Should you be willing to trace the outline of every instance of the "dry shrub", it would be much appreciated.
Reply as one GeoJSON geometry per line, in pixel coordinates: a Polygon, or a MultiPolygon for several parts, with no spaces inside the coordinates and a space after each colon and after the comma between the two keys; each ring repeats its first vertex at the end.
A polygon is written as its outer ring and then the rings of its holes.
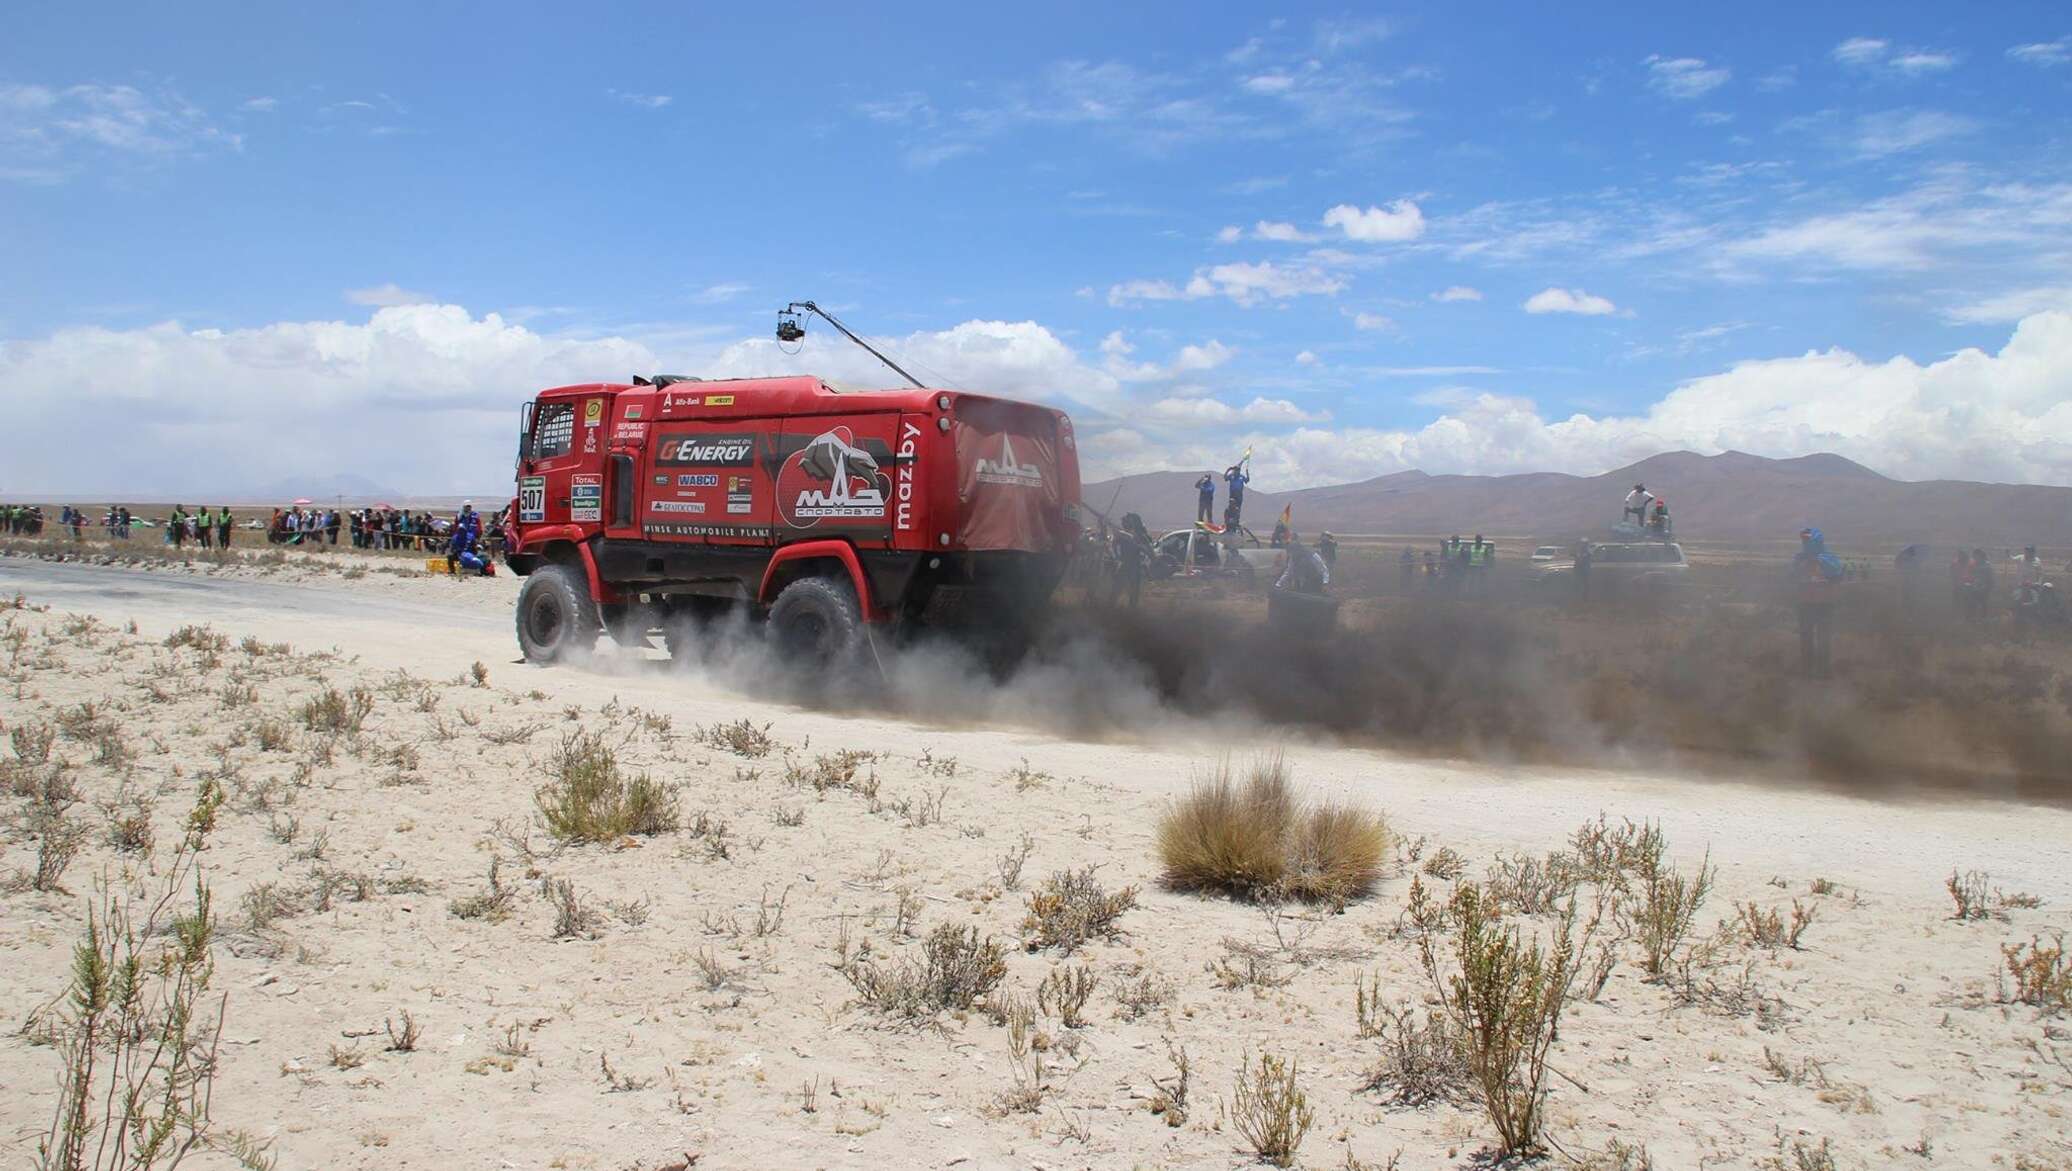
{"type": "Polygon", "coordinates": [[[2051,1012],[2072,1011],[2072,962],[2068,962],[2064,947],[2064,937],[2056,935],[2052,944],[2046,945],[2036,936],[2027,944],[2002,945],[2005,968],[2015,984],[2014,1000],[2051,1012]]]}
{"type": "Polygon", "coordinates": [[[586,903],[570,879],[554,879],[545,885],[545,896],[555,912],[555,921],[551,936],[556,939],[583,938],[597,938],[603,919],[602,913],[586,903]]]}
{"type": "Polygon", "coordinates": [[[373,694],[364,688],[354,688],[348,694],[327,686],[317,696],[304,703],[301,714],[305,727],[311,730],[338,733],[355,733],[360,731],[366,717],[371,713],[374,701],[373,694]]]}
{"type": "Polygon", "coordinates": [[[1743,929],[1750,944],[1774,950],[1782,946],[1798,951],[1801,937],[1815,919],[1815,909],[1803,906],[1798,899],[1793,899],[1790,923],[1785,923],[1779,910],[1773,908],[1765,911],[1751,900],[1740,908],[1743,929]]]}
{"type": "Polygon", "coordinates": [[[1991,917],[1993,913],[1989,892],[1990,876],[1977,870],[1960,873],[1953,870],[1945,884],[1955,906],[1952,918],[1962,921],[1981,920],[1991,917]]]}
{"type": "Polygon", "coordinates": [[[745,718],[730,723],[702,726],[697,729],[695,739],[704,744],[748,758],[758,758],[768,755],[774,747],[774,742],[768,733],[770,724],[757,725],[745,718]]]}
{"type": "Polygon", "coordinates": [[[1574,901],[1567,904],[1545,943],[1502,921],[1500,910],[1474,882],[1461,883],[1443,907],[1430,902],[1420,882],[1413,880],[1409,915],[1416,921],[1450,928],[1454,941],[1453,954],[1442,962],[1435,931],[1420,934],[1421,961],[1439,996],[1446,1019],[1445,1030],[1457,1039],[1459,1052],[1500,1139],[1502,1156],[1533,1154],[1541,1149],[1549,1055],[1589,931],[1578,942],[1574,901]]]}
{"type": "Polygon", "coordinates": [[[536,802],[549,833],[561,840],[575,842],[601,841],[632,834],[649,836],[675,830],[680,824],[677,792],[642,773],[628,778],[620,769],[614,752],[601,733],[574,733],[563,738],[554,758],[555,778],[536,789],[536,802]]]}
{"type": "Polygon", "coordinates": [[[1262,1052],[1255,1069],[1249,1059],[1240,1069],[1234,1088],[1234,1101],[1231,1111],[1232,1122],[1261,1160],[1283,1168],[1293,1165],[1298,1148],[1314,1120],[1314,1113],[1298,1083],[1297,1063],[1262,1052]]]}
{"type": "Polygon", "coordinates": [[[47,722],[37,721],[16,724],[9,731],[11,744],[18,760],[25,764],[40,764],[48,761],[57,736],[57,729],[47,722]]]}
{"type": "Polygon", "coordinates": [[[88,832],[82,824],[66,816],[60,808],[43,804],[33,806],[23,820],[24,829],[36,838],[38,844],[35,869],[27,878],[26,885],[39,892],[63,892],[62,875],[82,848],[88,832]]]}
{"type": "Polygon", "coordinates": [[[1693,876],[1686,877],[1664,861],[1659,845],[1642,856],[1638,863],[1641,892],[1640,904],[1636,910],[1638,935],[1645,953],[1644,964],[1650,979],[1660,979],[1668,972],[1671,959],[1696,920],[1697,913],[1711,889],[1716,872],[1709,864],[1709,851],[1693,876]]]}
{"type": "Polygon", "coordinates": [[[1379,816],[1346,804],[1307,805],[1295,795],[1283,759],[1274,756],[1254,763],[1240,786],[1226,761],[1165,812],[1158,827],[1157,846],[1165,882],[1176,889],[1221,891],[1245,897],[1292,897],[1341,903],[1370,889],[1379,878],[1388,843],[1386,824],[1379,816]]]}
{"type": "Polygon", "coordinates": [[[1032,950],[1055,947],[1068,956],[1092,938],[1112,938],[1120,932],[1115,922],[1136,904],[1136,888],[1130,885],[1110,894],[1099,884],[1092,866],[1076,871],[1056,871],[1042,887],[1029,895],[1023,929],[1026,945],[1032,950]]]}
{"type": "Polygon", "coordinates": [[[54,1168],[138,1169],[173,1166],[209,1138],[209,1108],[221,1020],[209,1018],[214,918],[209,890],[194,862],[199,836],[184,840],[167,870],[164,887],[155,895],[141,900],[109,891],[90,905],[84,938],[75,944],[65,1012],[56,1031],[64,1068],[51,1121],[38,1146],[36,1166],[54,1168]],[[192,901],[181,898],[191,882],[192,901]]]}
{"type": "Polygon", "coordinates": [[[976,927],[962,928],[951,922],[937,926],[923,943],[923,956],[882,967],[870,961],[858,961],[843,969],[865,1004],[888,1015],[910,1019],[924,1019],[944,1010],[966,1010],[997,987],[1006,974],[1005,949],[989,937],[981,940],[976,927]]]}
{"type": "Polygon", "coordinates": [[[1413,1006],[1391,1006],[1380,1000],[1378,979],[1371,988],[1363,980],[1355,998],[1359,1038],[1381,1041],[1381,1059],[1369,1070],[1360,1088],[1386,1091],[1390,1103],[1417,1107],[1435,1101],[1459,1103],[1467,1099],[1470,1079],[1459,1038],[1449,1030],[1446,1016],[1429,1012],[1420,1020],[1413,1006]]]}
{"type": "Polygon", "coordinates": [[[508,915],[516,896],[516,890],[501,880],[501,857],[492,857],[488,873],[486,888],[482,892],[454,900],[451,904],[451,913],[459,919],[499,922],[508,915]]]}
{"type": "Polygon", "coordinates": [[[1084,1007],[1099,985],[1099,979],[1090,967],[1067,967],[1062,965],[1052,970],[1039,986],[1036,1000],[1044,1015],[1055,1017],[1067,1028],[1079,1028],[1085,1024],[1084,1007]]]}

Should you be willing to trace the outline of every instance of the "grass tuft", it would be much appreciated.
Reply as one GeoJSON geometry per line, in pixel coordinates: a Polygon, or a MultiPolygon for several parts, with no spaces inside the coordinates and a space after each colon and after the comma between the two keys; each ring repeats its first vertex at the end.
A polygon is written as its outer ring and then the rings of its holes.
{"type": "Polygon", "coordinates": [[[1288,897],[1341,904],[1370,890],[1379,879],[1390,839],[1382,817],[1351,805],[1332,803],[1310,805],[1295,795],[1285,763],[1276,756],[1255,763],[1241,785],[1225,763],[1166,811],[1157,829],[1157,848],[1166,885],[1183,890],[1214,890],[1244,897],[1288,897]]]}

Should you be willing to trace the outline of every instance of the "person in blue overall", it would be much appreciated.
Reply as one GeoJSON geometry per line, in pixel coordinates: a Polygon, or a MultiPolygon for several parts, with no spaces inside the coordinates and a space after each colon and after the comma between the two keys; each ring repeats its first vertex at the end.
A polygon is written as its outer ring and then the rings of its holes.
{"type": "Polygon", "coordinates": [[[1234,531],[1241,523],[1241,517],[1245,488],[1251,477],[1241,464],[1229,466],[1223,477],[1227,487],[1226,527],[1234,531]]]}

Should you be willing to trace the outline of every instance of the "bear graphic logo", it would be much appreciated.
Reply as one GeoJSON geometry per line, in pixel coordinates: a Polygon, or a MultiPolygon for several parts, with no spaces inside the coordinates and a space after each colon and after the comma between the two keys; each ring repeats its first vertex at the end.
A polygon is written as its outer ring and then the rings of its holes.
{"type": "Polygon", "coordinates": [[[840,425],[815,437],[803,448],[786,459],[778,474],[779,497],[786,521],[795,528],[809,528],[827,519],[884,519],[886,512],[887,477],[880,471],[876,457],[855,443],[851,430],[840,425]]]}

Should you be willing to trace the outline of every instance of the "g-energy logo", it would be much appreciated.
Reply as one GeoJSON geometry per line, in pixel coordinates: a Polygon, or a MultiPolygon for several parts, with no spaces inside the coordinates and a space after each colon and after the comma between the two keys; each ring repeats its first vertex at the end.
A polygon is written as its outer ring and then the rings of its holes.
{"type": "Polygon", "coordinates": [[[750,434],[675,434],[663,436],[656,459],[659,464],[677,466],[734,467],[752,467],[756,436],[750,434]]]}
{"type": "Polygon", "coordinates": [[[900,531],[910,531],[913,527],[913,504],[918,446],[916,442],[923,432],[911,422],[903,422],[903,429],[897,452],[895,499],[895,528],[900,531]]]}

